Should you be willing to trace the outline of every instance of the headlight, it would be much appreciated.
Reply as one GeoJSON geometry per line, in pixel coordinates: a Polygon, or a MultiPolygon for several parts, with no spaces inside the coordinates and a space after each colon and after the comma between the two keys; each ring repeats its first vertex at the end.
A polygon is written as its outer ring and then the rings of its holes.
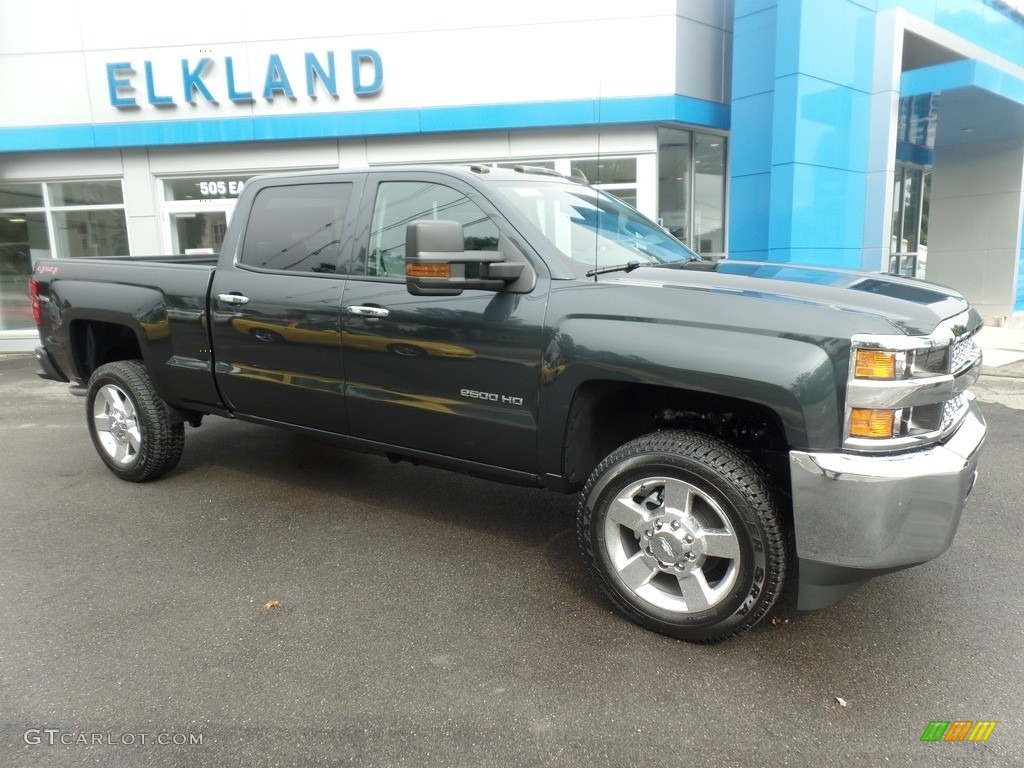
{"type": "Polygon", "coordinates": [[[968,409],[969,388],[977,378],[982,353],[974,338],[981,325],[968,329],[969,315],[965,313],[942,324],[928,337],[865,335],[854,336],[851,354],[844,431],[844,447],[851,450],[873,451],[902,449],[937,441],[951,433],[962,420],[968,409]]]}
{"type": "Polygon", "coordinates": [[[855,348],[854,374],[855,378],[878,380],[891,380],[897,378],[898,358],[902,356],[898,352],[863,348],[855,348]]]}
{"type": "Polygon", "coordinates": [[[899,418],[900,411],[894,410],[852,408],[849,429],[851,437],[872,439],[889,438],[896,436],[899,425],[899,418]]]}

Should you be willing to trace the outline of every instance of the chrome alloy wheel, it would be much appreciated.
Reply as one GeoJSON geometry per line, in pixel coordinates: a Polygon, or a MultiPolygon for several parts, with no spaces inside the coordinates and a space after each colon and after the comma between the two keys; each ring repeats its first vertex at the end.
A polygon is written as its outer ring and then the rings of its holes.
{"type": "Polygon", "coordinates": [[[99,389],[93,405],[93,417],[97,437],[102,448],[109,458],[120,465],[127,466],[136,460],[141,446],[142,435],[135,404],[129,396],[120,388],[112,384],[106,384],[99,389]]]}
{"type": "Polygon", "coordinates": [[[682,614],[698,613],[713,608],[724,600],[735,586],[740,570],[741,552],[740,543],[732,523],[717,501],[690,483],[672,477],[650,477],[626,486],[609,505],[604,524],[604,542],[608,558],[618,580],[639,599],[664,610],[682,614]]]}

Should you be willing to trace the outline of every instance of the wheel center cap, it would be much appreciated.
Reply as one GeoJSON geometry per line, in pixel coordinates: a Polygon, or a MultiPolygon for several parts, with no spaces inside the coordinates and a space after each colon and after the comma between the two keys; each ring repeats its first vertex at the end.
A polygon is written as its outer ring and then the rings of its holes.
{"type": "Polygon", "coordinates": [[[640,538],[641,549],[645,556],[651,559],[652,563],[663,570],[672,569],[672,572],[687,573],[697,566],[703,551],[703,546],[694,523],[674,516],[656,519],[650,527],[642,531],[640,538]]]}
{"type": "Polygon", "coordinates": [[[658,532],[651,538],[651,549],[659,561],[671,564],[676,564],[685,558],[691,550],[690,546],[673,533],[665,532],[658,532]]]}

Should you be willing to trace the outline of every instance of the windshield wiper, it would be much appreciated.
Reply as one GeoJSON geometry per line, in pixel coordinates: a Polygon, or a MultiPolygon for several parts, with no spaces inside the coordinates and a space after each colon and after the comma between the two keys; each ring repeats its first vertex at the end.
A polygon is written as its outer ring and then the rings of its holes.
{"type": "Polygon", "coordinates": [[[629,263],[598,268],[585,272],[585,277],[593,277],[602,274],[617,272],[621,271],[628,273],[642,266],[640,262],[636,261],[630,261],[629,263]]]}

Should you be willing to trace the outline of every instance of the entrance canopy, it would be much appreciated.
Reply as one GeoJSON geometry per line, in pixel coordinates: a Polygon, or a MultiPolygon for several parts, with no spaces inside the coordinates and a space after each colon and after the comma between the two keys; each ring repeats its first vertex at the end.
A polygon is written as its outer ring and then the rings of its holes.
{"type": "Polygon", "coordinates": [[[915,96],[940,93],[939,143],[946,145],[972,144],[1024,137],[1024,77],[1002,70],[991,64],[977,60],[964,59],[903,72],[900,85],[900,97],[915,96]]]}

